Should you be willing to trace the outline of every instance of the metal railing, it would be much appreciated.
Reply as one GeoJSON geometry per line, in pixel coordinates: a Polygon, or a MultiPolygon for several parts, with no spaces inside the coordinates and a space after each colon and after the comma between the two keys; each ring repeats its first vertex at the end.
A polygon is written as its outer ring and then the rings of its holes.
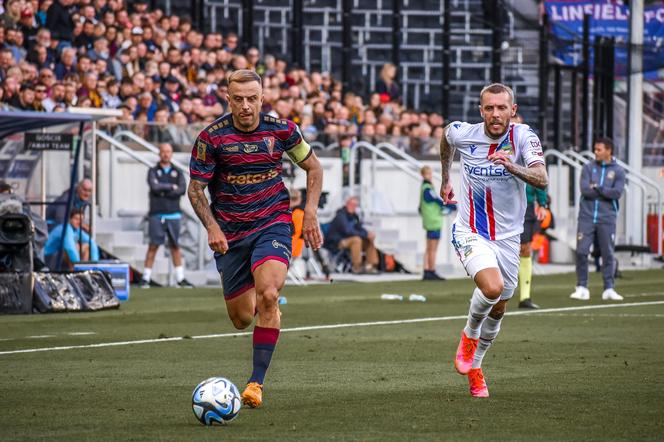
{"type": "MultiPolygon", "coordinates": [[[[192,258],[188,261],[196,264],[195,269],[201,270],[212,260],[208,255],[203,228],[193,210],[186,203],[182,208],[183,220],[182,225],[183,229],[180,242],[181,249],[192,258]]],[[[115,166],[117,164],[116,149],[124,153],[134,160],[148,168],[154,167],[154,163],[152,163],[116,138],[126,136],[142,146],[151,153],[156,155],[158,160],[158,148],[132,133],[121,132],[112,137],[103,131],[97,129],[96,136],[110,144],[109,196],[109,211],[112,218],[116,213],[113,189],[115,166]]],[[[189,178],[189,168],[174,160],[171,162],[184,173],[186,182],[189,178]]]]}

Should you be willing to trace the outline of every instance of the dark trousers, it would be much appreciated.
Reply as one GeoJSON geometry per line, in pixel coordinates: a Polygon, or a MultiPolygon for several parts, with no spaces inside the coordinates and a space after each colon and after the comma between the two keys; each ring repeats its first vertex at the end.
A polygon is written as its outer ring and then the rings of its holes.
{"type": "Polygon", "coordinates": [[[602,270],[604,285],[604,289],[614,288],[614,248],[616,224],[595,224],[591,222],[579,222],[577,237],[576,262],[577,285],[587,287],[588,283],[588,254],[596,236],[599,247],[602,260],[602,270]]]}

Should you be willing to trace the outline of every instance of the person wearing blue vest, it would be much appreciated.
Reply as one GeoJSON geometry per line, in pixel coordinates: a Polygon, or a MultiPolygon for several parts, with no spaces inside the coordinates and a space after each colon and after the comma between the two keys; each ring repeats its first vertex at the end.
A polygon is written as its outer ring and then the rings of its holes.
{"type": "Polygon", "coordinates": [[[588,289],[588,255],[595,236],[598,242],[602,260],[602,268],[604,287],[601,299],[619,301],[624,299],[614,289],[614,250],[617,214],[619,209],[619,200],[623,193],[625,182],[625,170],[618,165],[613,155],[614,146],[612,140],[608,138],[598,138],[594,144],[595,161],[588,162],[582,169],[580,183],[582,194],[578,219],[576,262],[577,284],[575,291],[569,296],[573,299],[585,301],[590,299],[590,293],[588,289]]]}
{"type": "Polygon", "coordinates": [[[451,211],[437,194],[433,187],[432,178],[433,173],[431,167],[425,165],[420,172],[423,179],[420,191],[420,197],[419,212],[421,216],[423,227],[426,232],[426,247],[424,257],[424,265],[423,280],[445,280],[435,272],[437,250],[441,235],[441,231],[444,213],[451,211]]]}
{"type": "Polygon", "coordinates": [[[185,279],[181,252],[178,244],[180,228],[180,222],[182,215],[179,201],[186,191],[186,185],[183,172],[172,164],[173,147],[168,143],[163,143],[159,145],[160,162],[148,171],[148,176],[150,209],[149,210],[149,244],[145,260],[144,270],[141,285],[144,289],[150,287],[152,268],[158,248],[165,243],[167,238],[173,262],[177,286],[191,288],[192,284],[185,279]]]}
{"type": "Polygon", "coordinates": [[[50,232],[44,248],[44,253],[47,264],[51,269],[56,269],[56,264],[57,254],[62,243],[64,248],[63,261],[63,268],[71,269],[74,263],[82,261],[92,261],[96,262],[100,259],[98,246],[82,228],[82,224],[84,215],[81,209],[73,209],[70,215],[69,221],[66,225],[62,224],[58,225],[50,232]],[[62,242],[63,230],[65,236],[63,244],[62,242]]]}

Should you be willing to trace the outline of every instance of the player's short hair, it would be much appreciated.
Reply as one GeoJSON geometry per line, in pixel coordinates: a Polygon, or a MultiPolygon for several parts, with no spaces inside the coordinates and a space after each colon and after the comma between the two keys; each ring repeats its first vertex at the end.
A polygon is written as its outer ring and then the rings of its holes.
{"type": "Polygon", "coordinates": [[[594,140],[594,144],[603,144],[606,148],[610,150],[613,155],[614,149],[614,144],[612,139],[607,137],[598,137],[594,140]]]}
{"type": "Polygon", "coordinates": [[[480,104],[484,94],[489,93],[495,94],[506,93],[508,94],[512,103],[515,103],[515,96],[513,90],[509,87],[501,83],[493,83],[483,88],[480,93],[480,104]]]}
{"type": "Polygon", "coordinates": [[[232,72],[228,78],[228,87],[234,82],[242,83],[254,81],[258,82],[261,87],[262,85],[261,77],[255,72],[251,70],[245,69],[241,69],[232,72]]]}

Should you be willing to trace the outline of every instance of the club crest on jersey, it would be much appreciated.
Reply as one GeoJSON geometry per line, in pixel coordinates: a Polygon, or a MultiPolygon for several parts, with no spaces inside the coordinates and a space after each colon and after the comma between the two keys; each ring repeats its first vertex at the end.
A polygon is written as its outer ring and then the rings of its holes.
{"type": "Polygon", "coordinates": [[[272,155],[273,151],[274,151],[275,139],[274,137],[264,137],[263,140],[265,144],[270,155],[272,155]]]}
{"type": "Polygon", "coordinates": [[[607,177],[609,180],[613,180],[615,177],[615,171],[612,170],[608,172],[607,177]]]}
{"type": "Polygon", "coordinates": [[[509,155],[513,154],[514,150],[514,149],[508,138],[504,139],[506,140],[503,140],[496,150],[497,151],[502,151],[509,155]]]}

